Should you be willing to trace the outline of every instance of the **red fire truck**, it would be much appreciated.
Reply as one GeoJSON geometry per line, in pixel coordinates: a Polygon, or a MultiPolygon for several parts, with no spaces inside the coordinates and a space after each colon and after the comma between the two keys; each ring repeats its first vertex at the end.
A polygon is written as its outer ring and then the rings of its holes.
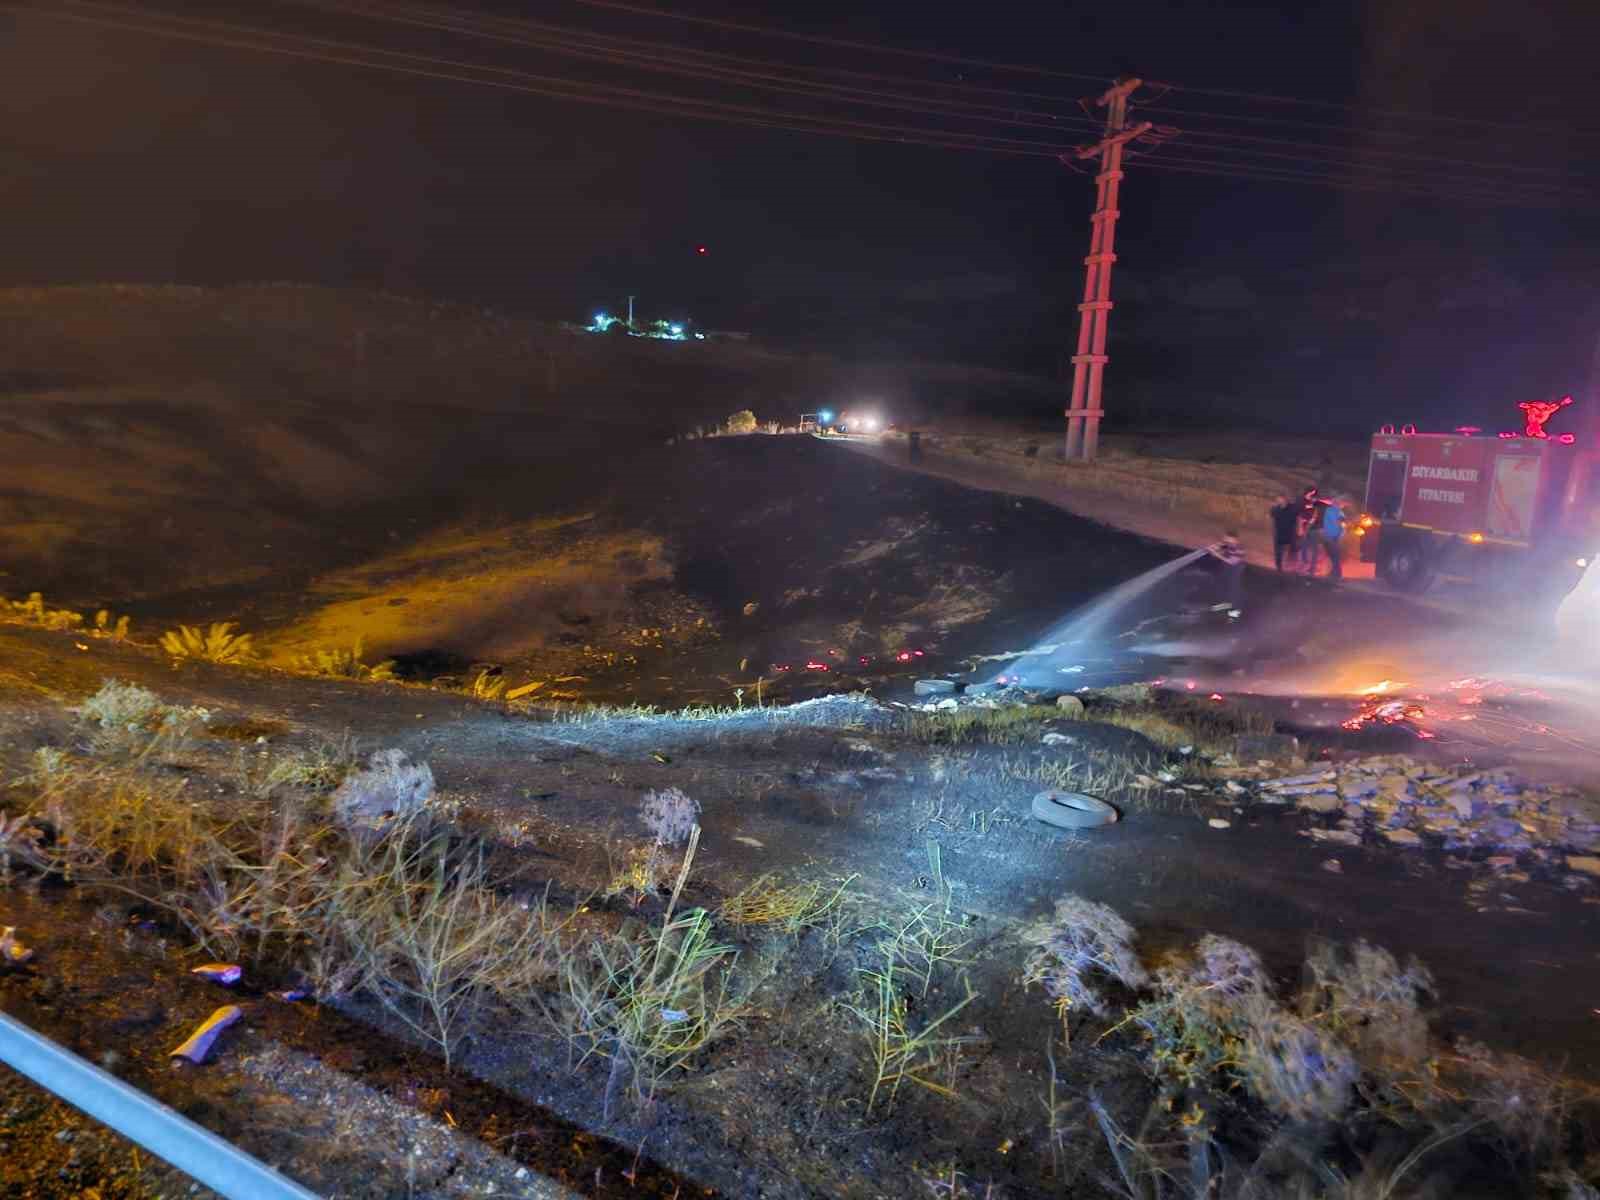
{"type": "Polygon", "coordinates": [[[1531,601],[1558,599],[1574,587],[1600,548],[1600,440],[1571,438],[1418,433],[1409,426],[1397,432],[1390,426],[1372,438],[1365,511],[1359,525],[1362,561],[1375,562],[1378,576],[1400,591],[1421,592],[1443,574],[1516,590],[1531,601]]]}

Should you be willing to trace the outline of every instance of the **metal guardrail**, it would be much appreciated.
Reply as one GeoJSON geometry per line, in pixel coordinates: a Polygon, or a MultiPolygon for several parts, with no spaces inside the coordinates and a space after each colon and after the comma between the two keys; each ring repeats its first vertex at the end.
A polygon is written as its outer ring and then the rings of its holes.
{"type": "Polygon", "coordinates": [[[6,1014],[0,1012],[0,1061],[230,1200],[320,1200],[312,1192],[170,1108],[51,1041],[6,1014]]]}

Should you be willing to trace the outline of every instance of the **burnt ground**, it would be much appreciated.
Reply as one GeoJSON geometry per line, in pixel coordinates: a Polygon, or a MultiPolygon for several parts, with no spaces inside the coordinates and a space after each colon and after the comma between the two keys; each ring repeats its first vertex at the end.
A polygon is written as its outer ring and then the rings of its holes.
{"type": "MultiPolygon", "coordinates": [[[[270,1009],[236,1043],[251,1054],[283,1045],[375,1089],[398,1108],[430,1110],[443,1088],[453,1120],[502,1151],[509,1131],[542,1130],[511,1142],[518,1156],[594,1195],[636,1194],[620,1175],[636,1154],[662,1196],[686,1182],[722,1195],[917,1195],[947,1167],[1013,1195],[1094,1194],[1104,1148],[1079,1111],[1067,1167],[1056,1167],[1039,1116],[1052,1014],[1040,995],[1021,991],[1015,928],[1068,890],[1112,905],[1134,923],[1151,954],[1215,931],[1256,947],[1283,978],[1292,978],[1310,938],[1367,939],[1428,963],[1437,978],[1440,1028],[1591,1076],[1600,1066],[1593,898],[1537,874],[1485,906],[1483,874],[1421,849],[1327,849],[1302,837],[1306,819],[1290,810],[1239,809],[1217,788],[1168,803],[1130,804],[1119,825],[1074,837],[1032,824],[1025,811],[1044,771],[1104,755],[1161,756],[1138,736],[1097,723],[1059,722],[1068,744],[930,746],[908,735],[894,712],[844,699],[715,719],[553,718],[421,687],[374,686],[169,661],[149,649],[4,626],[0,658],[13,756],[72,737],[58,704],[88,694],[106,677],[139,681],[174,702],[200,703],[276,748],[353,732],[367,748],[398,746],[431,763],[441,788],[522,872],[523,886],[578,898],[604,883],[621,854],[641,837],[638,802],[646,790],[677,785],[701,801],[704,836],[687,900],[709,906],[762,871],[843,880],[882,907],[905,909],[933,902],[930,841],[955,914],[972,935],[969,972],[979,997],[960,1019],[974,1042],[953,1100],[911,1096],[891,1119],[862,1120],[859,1064],[833,998],[850,990],[865,942],[750,940],[740,961],[783,982],[774,1000],[645,1113],[605,1111],[606,1073],[592,1063],[570,1072],[565,1047],[539,1032],[478,1036],[456,1074],[349,1013],[270,1009]]],[[[1119,535],[1056,510],[907,475],[795,439],[743,439],[676,447],[670,476],[617,494],[620,509],[654,522],[676,552],[675,586],[700,598],[729,628],[713,642],[658,650],[597,683],[595,696],[713,699],[733,656],[781,661],[830,650],[829,635],[881,596],[908,643],[929,639],[918,672],[1026,644],[1106,585],[1172,557],[1172,548],[1119,535]],[[904,613],[961,565],[1003,606],[945,632],[907,624],[904,613]],[[806,490],[778,487],[781,463],[805,470],[806,490]],[[898,521],[922,523],[912,538],[883,537],[898,521]]],[[[38,963],[0,988],[62,1039],[98,1052],[117,1013],[173,987],[158,965],[133,978],[90,938],[62,932],[38,963]],[[75,962],[65,993],[52,958],[75,962]]],[[[1251,577],[1252,654],[1279,662],[1303,653],[1323,629],[1360,629],[1371,599],[1251,577]]],[[[1063,1073],[1068,1089],[1133,1079],[1125,1059],[1080,1037],[1063,1073]]],[[[906,679],[885,668],[810,673],[815,691],[871,684],[882,698],[904,695],[906,679]]],[[[138,1039],[165,1049],[211,1002],[190,990],[138,1039]]],[[[330,1169],[326,1186],[340,1194],[395,1194],[372,1164],[330,1169]]],[[[1375,748],[1394,731],[1359,736],[1338,731],[1311,743],[1335,753],[1375,748]]],[[[240,1108],[217,1102],[207,1118],[251,1144],[240,1108]]],[[[1208,582],[1189,578],[1148,603],[1171,608],[1208,582]]],[[[1095,670],[1107,678],[1150,668],[1104,655],[1095,670]]],[[[1421,746],[1440,757],[1490,756],[1490,746],[1421,746]]],[[[3,895],[8,924],[42,919],[3,895]]],[[[1201,666],[1222,676],[1249,664],[1211,658],[1201,666]]],[[[300,1172],[304,1160],[268,1139],[265,1146],[300,1172]]],[[[309,1112],[324,1102],[282,1085],[309,1112]]],[[[1300,718],[1286,703],[1275,712],[1287,728],[1300,718]]]]}

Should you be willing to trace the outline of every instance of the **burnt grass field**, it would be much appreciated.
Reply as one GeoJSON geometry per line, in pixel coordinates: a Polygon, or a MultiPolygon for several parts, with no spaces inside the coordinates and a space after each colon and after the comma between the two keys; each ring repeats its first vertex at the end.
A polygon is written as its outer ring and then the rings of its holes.
{"type": "MultiPolygon", "coordinates": [[[[1573,875],[1533,865],[1511,880],[1480,862],[1382,844],[1331,848],[1307,837],[1309,816],[1232,786],[1238,735],[1298,731],[1301,756],[1329,761],[1397,747],[1392,731],[1313,730],[1288,706],[1089,690],[1082,713],[1035,694],[952,712],[906,708],[913,677],[968,671],[974,657],[1024,647],[1079,603],[1173,555],[1172,548],[1117,534],[1049,507],[906,474],[807,438],[690,440],[600,470],[581,521],[484,521],[367,553],[322,584],[157,595],[140,603],[131,640],[0,624],[9,881],[0,904],[35,958],[0,976],[6,1007],[333,1196],[515,1193],[535,1186],[524,1165],[591,1196],[1583,1195],[1589,1084],[1600,1061],[1593,892],[1573,875]],[[206,1066],[173,1072],[165,1054],[228,995],[187,970],[213,958],[241,963],[244,1016],[206,1066]],[[154,646],[168,622],[229,619],[257,635],[267,661],[223,666],[154,646]],[[293,661],[325,631],[369,632],[366,661],[395,660],[394,681],[318,677],[293,661]],[[1071,833],[1032,820],[1030,798],[1047,787],[1087,791],[1119,807],[1118,824],[1071,833]],[[398,792],[370,756],[394,749],[432,785],[398,792]]],[[[177,1186],[115,1145],[54,1140],[60,1109],[18,1093],[6,1114],[13,1194],[173,1195],[177,1186]]],[[[1284,652],[1330,621],[1359,625],[1364,599],[1250,581],[1284,652]]]]}

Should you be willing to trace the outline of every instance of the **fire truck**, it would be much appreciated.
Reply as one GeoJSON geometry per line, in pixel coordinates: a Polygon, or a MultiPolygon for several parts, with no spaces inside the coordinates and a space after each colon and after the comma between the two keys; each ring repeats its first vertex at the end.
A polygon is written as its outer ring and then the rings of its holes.
{"type": "Polygon", "coordinates": [[[1372,438],[1364,514],[1358,525],[1362,561],[1375,562],[1377,576],[1399,591],[1422,592],[1441,576],[1463,578],[1537,602],[1557,602],[1575,587],[1600,549],[1600,439],[1550,436],[1530,418],[1526,433],[1481,436],[1475,429],[1444,435],[1387,427],[1372,438]]]}

